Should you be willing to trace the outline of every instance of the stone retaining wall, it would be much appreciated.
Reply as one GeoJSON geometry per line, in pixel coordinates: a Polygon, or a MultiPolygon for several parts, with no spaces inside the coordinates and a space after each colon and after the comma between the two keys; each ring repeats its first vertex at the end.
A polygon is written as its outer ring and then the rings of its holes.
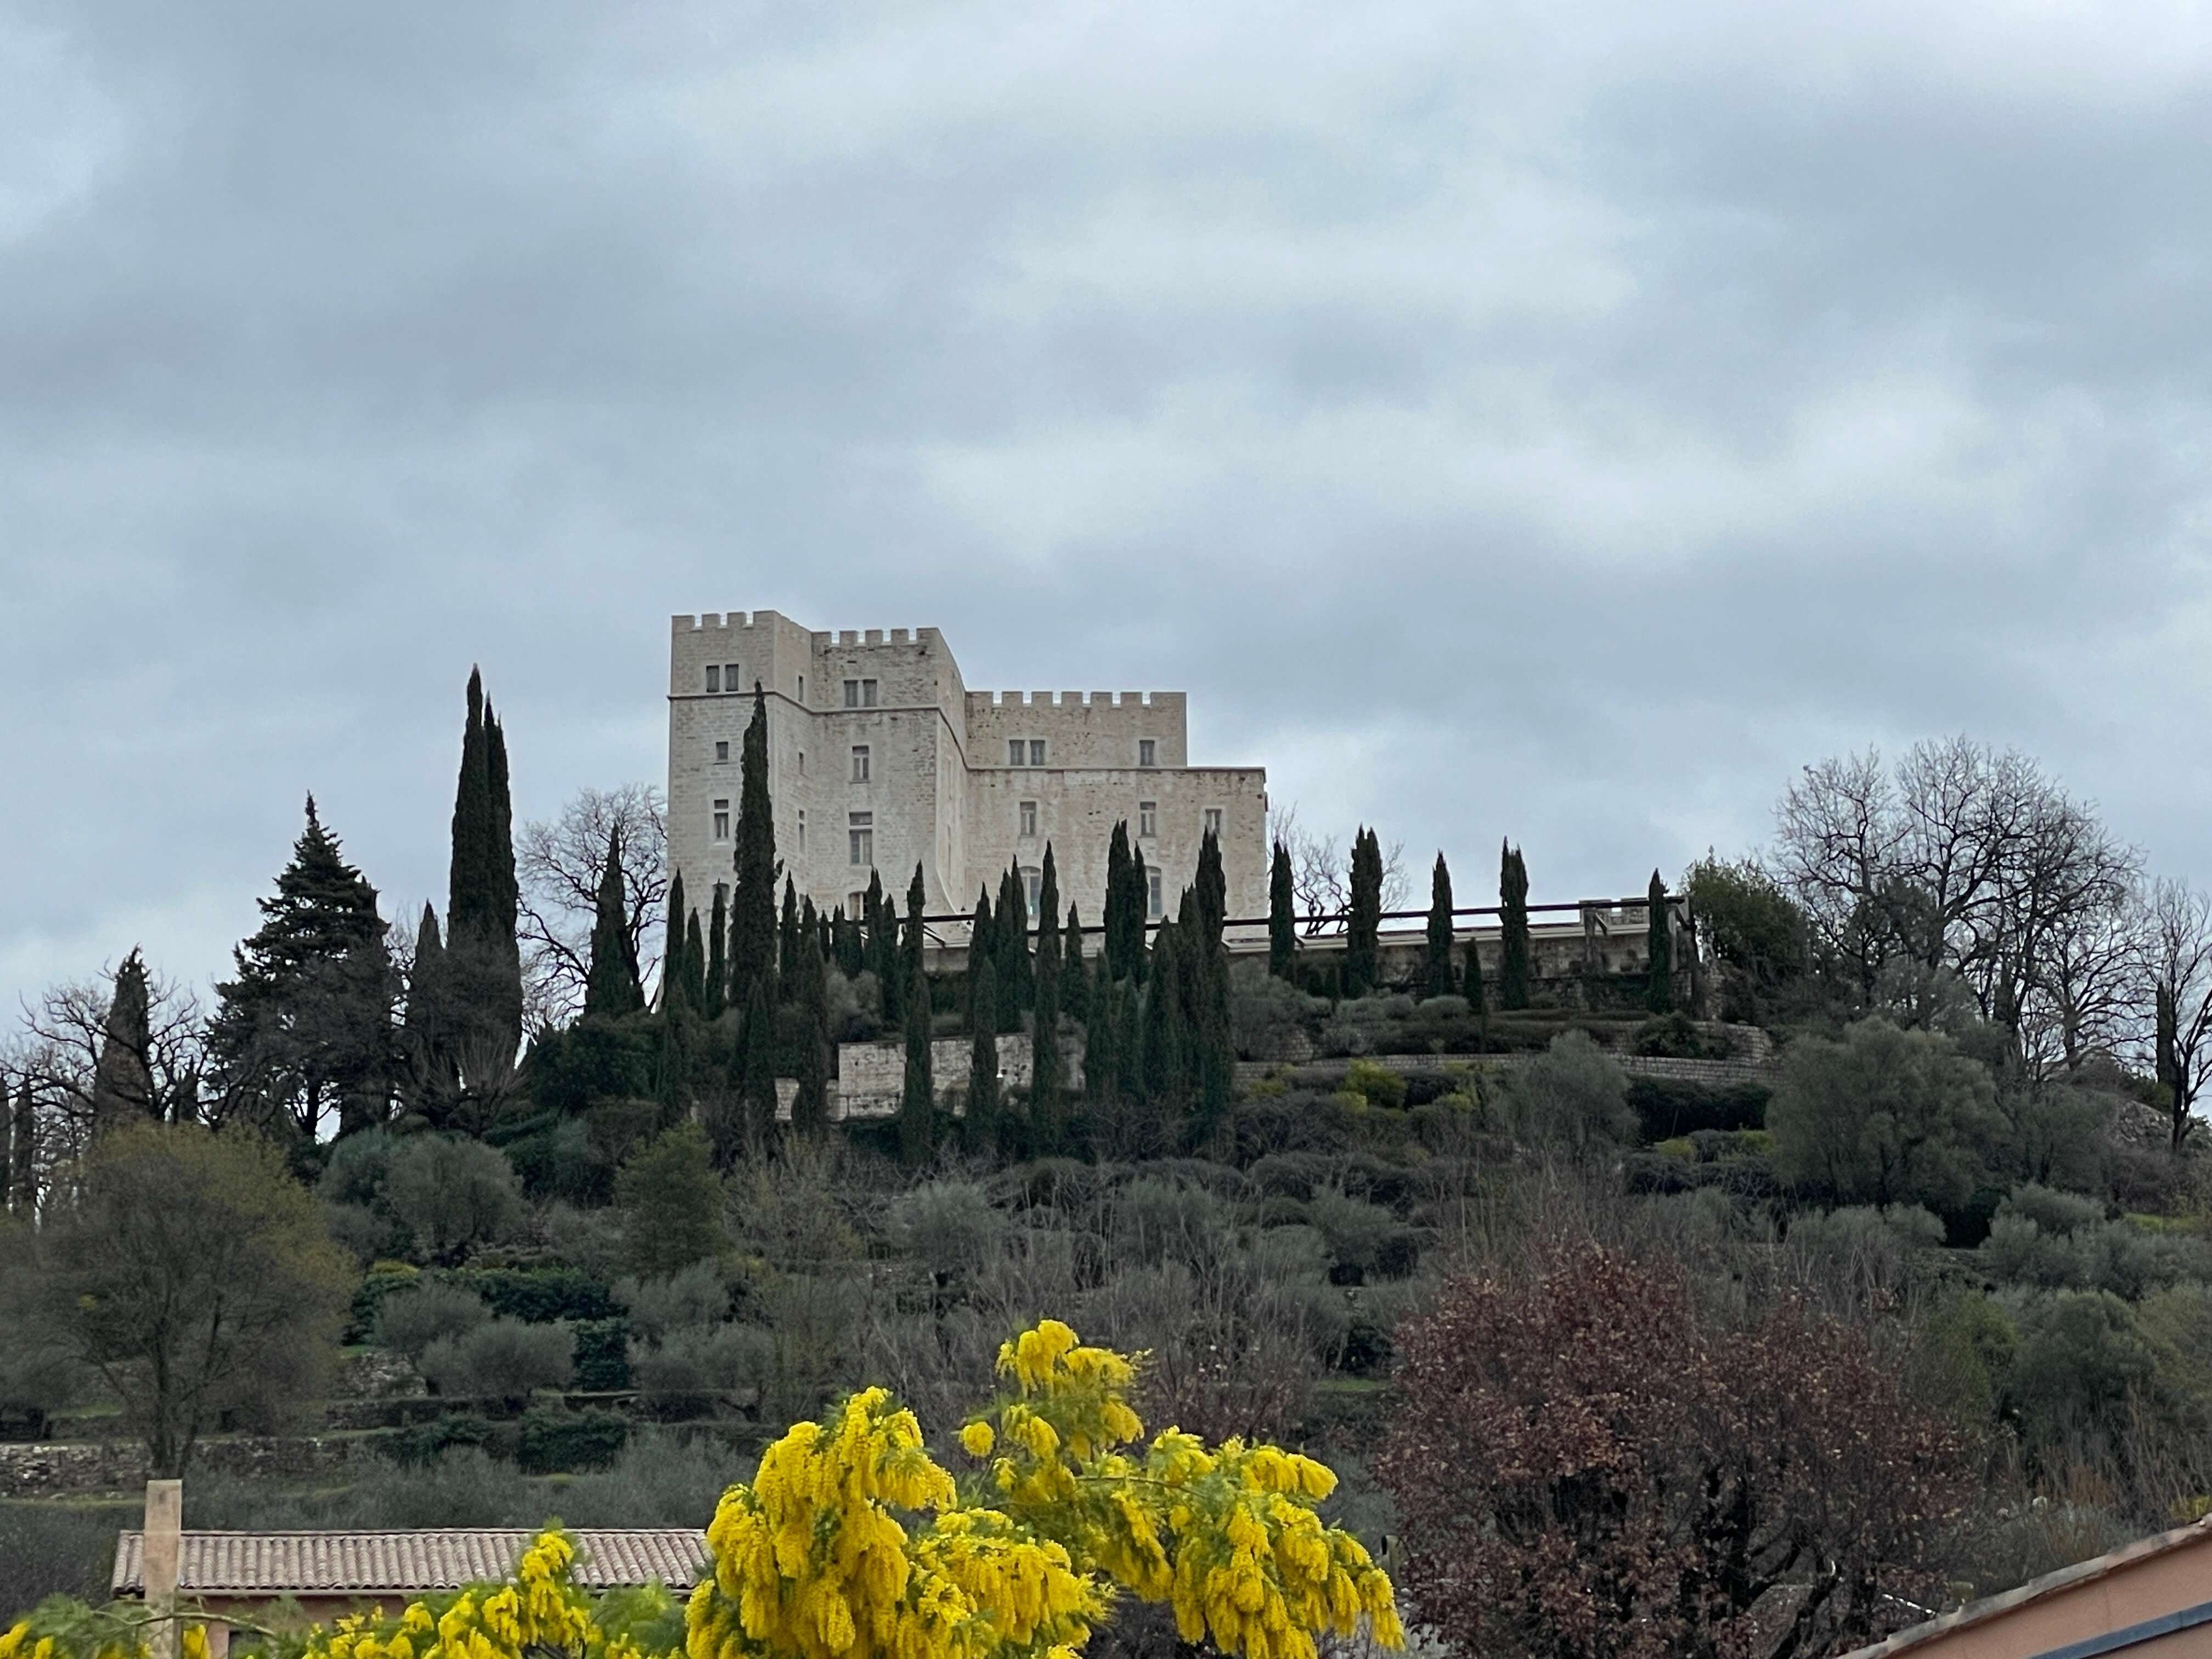
{"type": "MultiPolygon", "coordinates": [[[[133,1442],[0,1443],[0,1499],[108,1494],[128,1496],[142,1492],[147,1474],[143,1446],[133,1442]]],[[[363,1442],[328,1437],[237,1437],[204,1442],[196,1450],[193,1468],[198,1471],[227,1473],[246,1479],[295,1478],[327,1473],[374,1456],[363,1442]]]]}
{"type": "MultiPolygon", "coordinates": [[[[1749,1060],[1717,1060],[1614,1054],[1614,1060],[1627,1074],[1723,1086],[1771,1082],[1772,1067],[1749,1060]]],[[[1419,1054],[1381,1054],[1358,1057],[1367,1062],[1401,1074],[1425,1074],[1458,1071],[1515,1069],[1538,1057],[1534,1052],[1477,1055],[1419,1054]]],[[[1268,1061],[1237,1062],[1234,1076],[1237,1086],[1247,1087],[1276,1075],[1296,1076],[1330,1082],[1343,1077],[1352,1063],[1352,1057],[1331,1057],[1294,1065],[1268,1061]]]]}

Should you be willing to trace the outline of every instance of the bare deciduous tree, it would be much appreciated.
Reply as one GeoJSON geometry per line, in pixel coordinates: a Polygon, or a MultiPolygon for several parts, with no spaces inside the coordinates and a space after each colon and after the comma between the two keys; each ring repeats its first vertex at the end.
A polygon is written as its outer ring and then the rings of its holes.
{"type": "Polygon", "coordinates": [[[2154,885],[2148,904],[2148,946],[2155,996],[2160,1006],[2157,1024],[2171,1028],[2154,1036],[2154,1063],[2161,1083],[2168,1086],[2171,1145],[2178,1151],[2192,1130],[2194,1103],[2212,1073],[2212,896],[2184,883],[2163,878],[2154,885]]]}
{"type": "MultiPolygon", "coordinates": [[[[41,1117],[49,1118],[69,1146],[81,1146],[92,1127],[101,1053],[110,1039],[109,1014],[114,1001],[116,969],[105,968],[94,979],[56,983],[41,994],[35,1003],[24,1003],[21,1016],[22,1039],[15,1075],[29,1082],[41,1117]]],[[[205,1014],[197,995],[190,988],[159,974],[149,973],[143,1049],[110,1066],[110,1077],[125,1076],[134,1079],[137,1114],[154,1121],[194,1121],[203,1115],[202,1081],[208,1070],[205,1014]]],[[[136,1051],[142,1046],[137,1037],[124,1037],[136,1051]]]]}
{"type": "Polygon", "coordinates": [[[582,1006],[601,874],[611,835],[620,829],[627,929],[642,976],[648,978],[658,959],[658,942],[667,888],[665,805],[660,792],[651,785],[631,782],[611,790],[581,789],[552,820],[526,823],[518,839],[517,871],[520,891],[518,926],[523,951],[526,996],[534,1025],[556,1023],[573,1018],[582,1006]]]}
{"type": "MultiPolygon", "coordinates": [[[[1271,812],[1272,839],[1285,846],[1291,859],[1294,908],[1301,914],[1303,932],[1309,937],[1340,929],[1350,902],[1349,843],[1331,833],[1310,830],[1301,822],[1297,805],[1293,802],[1271,812]]],[[[1401,838],[1384,847],[1381,908],[1387,912],[1403,908],[1408,892],[1408,880],[1404,869],[1404,843],[1401,838]]]]}

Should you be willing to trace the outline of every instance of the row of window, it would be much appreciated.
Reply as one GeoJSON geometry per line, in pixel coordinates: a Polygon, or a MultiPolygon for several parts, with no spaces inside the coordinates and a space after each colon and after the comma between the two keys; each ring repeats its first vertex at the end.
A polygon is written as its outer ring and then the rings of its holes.
{"type": "MultiPolygon", "coordinates": [[[[706,665],[703,672],[704,691],[712,694],[731,694],[744,690],[738,663],[706,665]]],[[[842,707],[848,708],[873,708],[879,706],[879,682],[873,678],[844,680],[842,686],[842,707]]],[[[803,675],[797,678],[797,701],[803,706],[806,702],[805,680],[803,675]]]]}
{"type": "MultiPolygon", "coordinates": [[[[1038,836],[1038,802],[1025,799],[1018,805],[1018,829],[1019,838],[1034,839],[1038,836]]],[[[1139,839],[1156,838],[1158,831],[1158,802],[1139,801],[1138,811],[1138,836],[1139,839]]],[[[731,822],[728,799],[720,797],[713,800],[713,836],[719,842],[729,840],[731,822]]],[[[1209,807],[1202,811],[1202,831],[1218,839],[1222,832],[1223,815],[1221,808],[1209,807]]],[[[868,750],[863,745],[854,750],[854,781],[868,781],[868,750]]],[[[859,840],[854,841],[852,861],[856,865],[872,863],[872,837],[865,858],[859,840]]],[[[857,812],[850,815],[854,830],[872,830],[872,813],[857,812]]],[[[802,808],[797,815],[798,849],[805,850],[805,813],[802,808]]]]}
{"type": "MultiPolygon", "coordinates": [[[[1047,765],[1047,740],[1034,738],[1008,738],[1008,767],[1016,768],[1040,768],[1047,765]]],[[[1138,766],[1142,769],[1157,768],[1157,740],[1148,738],[1138,739],[1138,766]]]]}
{"type": "MultiPolygon", "coordinates": [[[[1029,921],[1033,924],[1038,920],[1038,908],[1041,894],[1041,871],[1026,867],[1022,872],[1026,896],[1029,921]]],[[[1149,916],[1156,920],[1163,915],[1164,892],[1161,873],[1156,871],[1149,873],[1147,901],[1149,916]]],[[[857,921],[864,918],[866,892],[857,890],[848,893],[846,902],[848,918],[857,921]]]]}

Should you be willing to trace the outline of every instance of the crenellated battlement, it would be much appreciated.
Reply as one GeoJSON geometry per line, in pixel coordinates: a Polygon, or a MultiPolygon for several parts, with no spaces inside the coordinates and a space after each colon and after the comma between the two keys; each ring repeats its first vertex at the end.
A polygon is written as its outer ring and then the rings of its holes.
{"type": "Polygon", "coordinates": [[[740,630],[770,625],[781,619],[781,612],[764,609],[751,613],[738,611],[724,613],[676,614],[672,617],[672,633],[679,635],[691,633],[740,630]]]}
{"type": "Polygon", "coordinates": [[[815,651],[907,646],[933,643],[941,639],[940,629],[920,626],[910,629],[904,628],[814,631],[811,635],[815,651]]]}
{"type": "Polygon", "coordinates": [[[1188,693],[1177,691],[975,691],[968,694],[975,707],[994,708],[1146,708],[1166,709],[1186,706],[1188,693]]]}

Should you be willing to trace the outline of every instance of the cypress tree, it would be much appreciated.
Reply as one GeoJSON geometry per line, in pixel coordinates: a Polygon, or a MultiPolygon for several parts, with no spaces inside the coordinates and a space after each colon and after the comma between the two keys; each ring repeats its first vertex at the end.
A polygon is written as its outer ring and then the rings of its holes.
{"type": "Polygon", "coordinates": [[[777,1102],[775,1077],[775,1018],[772,975],[756,975],[749,989],[744,1019],[741,1095],[745,1141],[748,1151],[757,1155],[764,1153],[774,1139],[777,1102]]]}
{"type": "Polygon", "coordinates": [[[1145,995],[1134,979],[1117,982],[1115,999],[1117,1006],[1118,1028],[1114,1045],[1115,1059],[1114,1090],[1123,1100],[1136,1101],[1143,1097],[1143,1081],[1145,995]]]}
{"type": "Polygon", "coordinates": [[[1130,977],[1141,985],[1150,973],[1146,945],[1150,913],[1150,878],[1140,842],[1131,840],[1124,902],[1124,932],[1128,942],[1130,977]]]}
{"type": "Polygon", "coordinates": [[[92,1112],[95,1131],[150,1118],[160,1121],[164,1110],[155,1098],[149,1059],[151,1045],[149,992],[142,952],[135,947],[115,971],[112,996],[97,1053],[92,1093],[92,1112]]]}
{"type": "MultiPolygon", "coordinates": [[[[22,1079],[15,1096],[9,1152],[8,1188],[10,1206],[15,1215],[27,1222],[33,1217],[37,1206],[37,1173],[38,1127],[33,1084],[27,1075],[22,1079]]],[[[4,1079],[0,1079],[0,1099],[5,1097],[4,1079]]]]}
{"type": "Polygon", "coordinates": [[[1078,1020],[1087,1020],[1089,1014],[1091,987],[1084,951],[1083,937],[1078,905],[1070,902],[1063,937],[1063,964],[1060,975],[1060,997],[1062,1010],[1078,1020]]]}
{"type": "Polygon", "coordinates": [[[1647,1006],[1651,1012],[1662,1014],[1674,1010],[1674,1000],[1672,975],[1672,940],[1668,924],[1668,890],[1658,872],[1655,867],[1647,891],[1649,981],[1647,989],[1647,1006]]]}
{"type": "Polygon", "coordinates": [[[787,875],[778,932],[778,975],[780,993],[788,1000],[794,994],[800,949],[801,917],[793,881],[787,875]]]}
{"type": "MultiPolygon", "coordinates": [[[[459,1035],[455,1022],[457,1010],[436,913],[426,900],[418,926],[411,975],[407,987],[404,1022],[399,1036],[405,1066],[401,1081],[402,1102],[413,1116],[426,1124],[437,1119],[459,1088],[458,1070],[453,1051],[459,1035]]],[[[591,983],[587,981],[586,1012],[590,1012],[591,983]]]]}
{"type": "Polygon", "coordinates": [[[1500,886],[1501,910],[1501,939],[1498,1006],[1506,1011],[1526,1009],[1529,1003],[1529,945],[1527,902],[1528,883],[1525,866],[1518,851],[1507,844],[1502,847],[1500,886]]]}
{"type": "Polygon", "coordinates": [[[668,892],[665,951],[659,994],[660,1006],[664,1013],[683,1003],[687,988],[687,968],[685,922],[689,914],[682,872],[678,870],[672,874],[668,892]]]}
{"type": "Polygon", "coordinates": [[[986,1154],[994,1152],[998,1143],[1000,1105],[1000,1066],[997,1036],[995,969],[988,957],[978,962],[971,970],[971,998],[975,1015],[971,1040],[971,1056],[964,1129],[970,1149],[986,1154]]]}
{"type": "Polygon", "coordinates": [[[1382,869],[1378,839],[1373,831],[1362,825],[1355,836],[1351,856],[1349,903],[1343,967],[1345,995],[1354,998],[1368,994],[1376,985],[1378,939],[1382,869]]]}
{"type": "Polygon", "coordinates": [[[914,975],[923,971],[927,891],[922,864],[918,860],[908,891],[907,918],[902,944],[904,976],[909,983],[914,975]]]}
{"type": "Polygon", "coordinates": [[[693,1011],[704,1014],[706,1011],[705,971],[706,956],[698,913],[695,908],[689,915],[684,934],[685,952],[683,991],[687,1006],[693,1011]]]}
{"type": "Polygon", "coordinates": [[[1127,892],[1130,877],[1130,844],[1126,821],[1117,821],[1109,841],[1103,921],[1103,958],[1106,976],[1117,981],[1133,975],[1134,955],[1139,945],[1127,937],[1127,892]]]}
{"type": "Polygon", "coordinates": [[[1434,997],[1449,995],[1454,991],[1452,955],[1453,931],[1453,900],[1450,878],[1444,855],[1439,850],[1432,872],[1431,903],[1426,924],[1426,996],[1434,997]]]}
{"type": "Polygon", "coordinates": [[[801,1014],[803,1036],[795,1068],[798,1085],[793,1105],[792,1128],[795,1134],[816,1134],[826,1127],[830,1035],[824,962],[817,931],[809,915],[803,922],[791,981],[801,1014]]]}
{"type": "Polygon", "coordinates": [[[1187,969],[1193,970],[1194,1000],[1191,1039],[1195,1062],[1196,1104],[1188,1138],[1193,1152],[1206,1151],[1230,1117],[1236,1057],[1229,1003],[1228,958],[1224,945],[1200,930],[1185,937],[1182,946],[1187,969]]]}
{"type": "Polygon", "coordinates": [[[1048,842],[1042,858],[1034,971],[1035,993],[1032,1026],[1032,1073],[1030,1115],[1036,1132],[1037,1152],[1048,1156],[1061,1151],[1062,1066],[1058,1041],[1061,977],[1056,870],[1053,847],[1048,842]]]}
{"type": "Polygon", "coordinates": [[[521,995],[520,951],[515,930],[519,896],[512,840],[507,756],[502,730],[484,695],[480,672],[472,668],[467,688],[463,750],[452,823],[445,986],[460,1050],[473,1054],[500,1052],[510,1059],[520,1040],[521,995]]]}
{"type": "Polygon", "coordinates": [[[1484,1020],[1486,1030],[1486,1005],[1482,967],[1478,941],[1471,937],[1466,943],[1464,952],[1465,967],[1462,980],[1462,993],[1468,1003],[1472,1012],[1484,1020]]]}
{"type": "Polygon", "coordinates": [[[836,956],[840,970],[848,981],[857,981],[864,967],[862,939],[857,921],[847,915],[842,905],[833,912],[831,923],[836,956]]]}
{"type": "MultiPolygon", "coordinates": [[[[902,1161],[915,1168],[927,1162],[933,1150],[935,1104],[933,1081],[928,989],[921,976],[918,975],[908,983],[904,1025],[905,1064],[898,1129],[898,1143],[902,1161]]],[[[971,964],[971,993],[975,970],[971,964]]]]}
{"type": "Polygon", "coordinates": [[[997,954],[996,921],[993,914],[988,890],[979,887],[979,896],[972,918],[968,961],[968,997],[967,1017],[972,1030],[976,1018],[974,999],[975,969],[981,961],[988,959],[995,961],[997,954]]]}
{"type": "Polygon", "coordinates": [[[1094,1103],[1108,1100],[1115,1094],[1120,1066],[1119,1051],[1121,1007],[1117,982],[1103,976],[1091,989],[1089,1004],[1084,1062],[1085,1093],[1094,1103]]]}
{"type": "Polygon", "coordinates": [[[1188,1036],[1186,1027],[1183,978],[1185,969],[1182,928],[1164,921],[1154,933],[1150,979],[1142,1033],[1140,1087],[1143,1097],[1156,1108],[1166,1108],[1171,1120],[1187,1094],[1188,1036]]]}
{"type": "MultiPolygon", "coordinates": [[[[637,966],[627,926],[626,895],[621,862],[621,832],[618,825],[611,834],[599,886],[584,1006],[586,1018],[616,1018],[635,1012],[643,1006],[637,966]]],[[[418,982],[423,974],[424,938],[435,947],[435,918],[426,904],[422,939],[418,939],[416,973],[418,982]]]]}
{"type": "Polygon", "coordinates": [[[995,912],[994,937],[1000,1030],[1006,1033],[1018,1029],[1020,1013],[1034,1001],[1029,950],[1028,902],[1025,885],[1018,866],[1011,862],[1002,876],[995,912]]]}
{"type": "Polygon", "coordinates": [[[1290,854],[1285,843],[1279,840],[1273,843],[1269,882],[1269,973],[1275,977],[1288,979],[1291,976],[1296,951],[1292,873],[1290,854]]]}
{"type": "Polygon", "coordinates": [[[867,928],[866,965],[878,977],[882,1000],[884,1021],[887,1024],[902,1020],[902,997],[906,979],[898,949],[896,903],[885,897],[879,874],[872,869],[863,906],[867,928]]]}
{"type": "MultiPolygon", "coordinates": [[[[756,682],[754,710],[744,738],[730,926],[730,1002],[749,1008],[753,980],[773,980],[777,964],[776,893],[777,863],[769,775],[767,714],[763,690],[756,682]]],[[[777,1000],[770,984],[769,1001],[777,1000]]]]}
{"type": "Polygon", "coordinates": [[[728,890],[726,883],[716,882],[713,891],[702,987],[702,1012],[709,1022],[718,1019],[726,1006],[727,964],[726,951],[728,890]]]}
{"type": "Polygon", "coordinates": [[[1217,836],[1209,829],[1202,836],[1194,888],[1198,926],[1206,943],[1218,946],[1222,940],[1226,913],[1226,892],[1225,878],[1217,836]]]}

